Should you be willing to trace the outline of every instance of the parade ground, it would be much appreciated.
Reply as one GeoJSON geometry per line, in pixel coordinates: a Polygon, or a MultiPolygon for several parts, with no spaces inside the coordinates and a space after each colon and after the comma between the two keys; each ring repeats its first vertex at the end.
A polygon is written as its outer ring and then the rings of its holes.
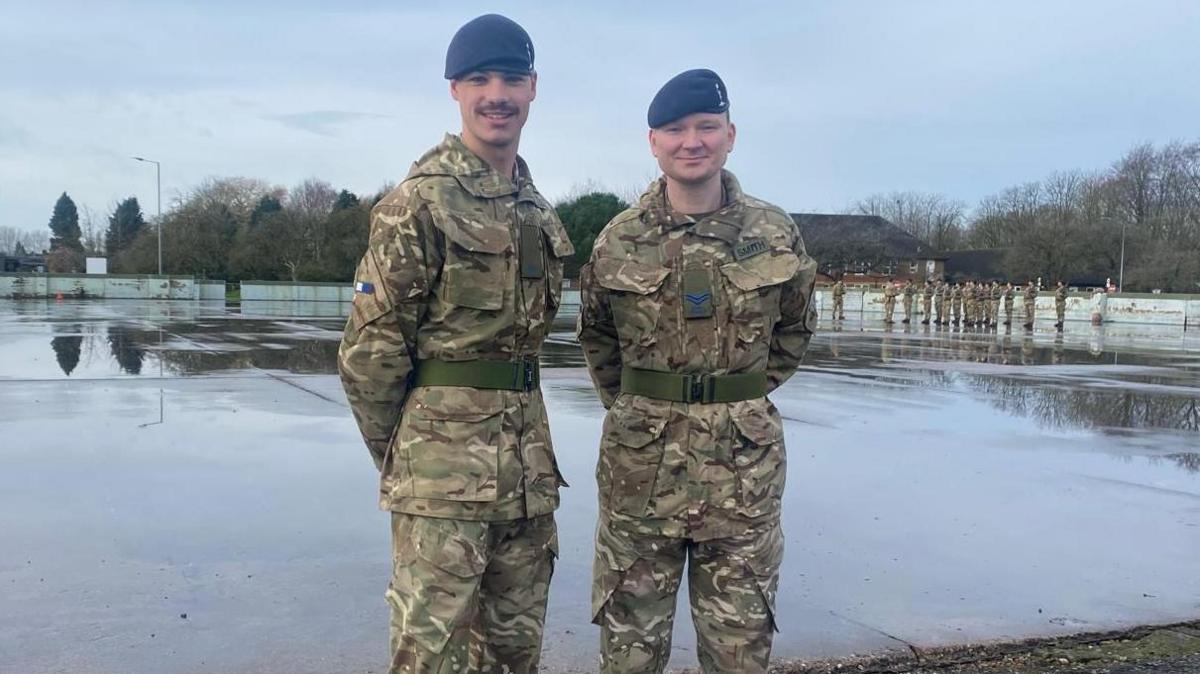
{"type": "MultiPolygon", "coordinates": [[[[227,308],[222,302],[2,300],[0,312],[0,674],[205,672],[385,672],[388,614],[383,595],[390,571],[388,517],[377,509],[377,475],[346,405],[335,368],[344,304],[249,303],[227,308]]],[[[1195,621],[1200,615],[1200,334],[1178,328],[1070,321],[1060,334],[1046,320],[1033,330],[990,331],[823,320],[803,366],[772,398],[785,420],[789,470],[783,517],[787,545],[778,601],[775,658],[810,660],[1195,621]]],[[[561,469],[569,482],[558,515],[561,550],[551,592],[543,665],[550,672],[596,672],[598,630],[590,624],[589,597],[596,501],[594,471],[603,410],[593,392],[567,315],[546,347],[543,387],[561,469]]],[[[677,616],[672,668],[695,666],[694,640],[685,600],[677,616]]]]}

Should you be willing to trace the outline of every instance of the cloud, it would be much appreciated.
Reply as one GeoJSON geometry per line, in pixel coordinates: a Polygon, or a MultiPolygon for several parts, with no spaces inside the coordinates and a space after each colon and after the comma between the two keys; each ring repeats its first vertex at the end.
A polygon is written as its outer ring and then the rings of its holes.
{"type": "Polygon", "coordinates": [[[390,116],[381,114],[328,110],[317,110],[305,112],[271,115],[264,115],[263,119],[279,122],[285,126],[322,136],[333,137],[338,136],[337,127],[360,120],[386,118],[390,116]]]}

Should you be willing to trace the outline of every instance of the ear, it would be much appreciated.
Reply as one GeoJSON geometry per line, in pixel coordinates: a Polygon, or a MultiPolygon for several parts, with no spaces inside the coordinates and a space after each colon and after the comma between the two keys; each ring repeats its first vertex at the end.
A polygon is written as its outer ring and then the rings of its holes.
{"type": "Polygon", "coordinates": [[[647,138],[652,156],[658,157],[657,156],[655,138],[655,129],[649,129],[647,138]]]}
{"type": "Polygon", "coordinates": [[[731,122],[729,124],[729,137],[728,135],[729,151],[731,152],[733,151],[736,138],[736,125],[731,122]]]}
{"type": "Polygon", "coordinates": [[[537,82],[538,78],[536,70],[530,73],[531,93],[530,101],[536,99],[537,89],[537,82]]]}
{"type": "Polygon", "coordinates": [[[452,79],[449,84],[449,89],[452,99],[459,102],[458,87],[458,80],[452,79]]]}

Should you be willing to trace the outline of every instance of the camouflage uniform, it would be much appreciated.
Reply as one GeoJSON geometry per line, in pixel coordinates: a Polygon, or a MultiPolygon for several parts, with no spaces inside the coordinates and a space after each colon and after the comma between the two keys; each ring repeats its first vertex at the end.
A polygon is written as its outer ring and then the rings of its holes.
{"type": "Polygon", "coordinates": [[[1000,302],[1004,291],[998,282],[993,281],[990,291],[990,298],[991,302],[989,319],[993,325],[999,324],[999,316],[1000,302]]]}
{"type": "Polygon", "coordinates": [[[1032,329],[1034,321],[1036,309],[1036,301],[1038,294],[1037,288],[1030,282],[1023,293],[1023,305],[1025,316],[1024,328],[1032,329]]]}
{"type": "Polygon", "coordinates": [[[915,287],[909,279],[903,289],[903,305],[905,317],[903,322],[907,324],[911,322],[913,308],[916,291],[915,287]]]}
{"type": "Polygon", "coordinates": [[[1057,321],[1056,325],[1060,330],[1063,326],[1065,317],[1065,310],[1067,295],[1067,288],[1065,284],[1056,288],[1054,297],[1055,303],[1055,308],[1057,321]]]}
{"type": "Polygon", "coordinates": [[[1011,325],[1013,317],[1015,290],[1010,284],[1004,290],[1003,294],[1005,317],[1004,325],[1011,325]]]}
{"type": "Polygon", "coordinates": [[[940,325],[949,325],[951,320],[952,288],[946,282],[940,282],[938,292],[938,309],[937,318],[940,325]]]}
{"type": "Polygon", "coordinates": [[[669,658],[675,601],[686,558],[700,662],[705,672],[765,672],[775,624],[774,605],[784,543],[779,518],[786,469],[782,423],[778,411],[761,392],[773,390],[791,376],[807,348],[816,323],[811,301],[817,265],[806,253],[796,226],[783,210],[743,194],[733,174],[723,170],[724,208],[698,221],[670,210],[665,197],[665,179],[654,182],[636,206],[615,217],[597,238],[590,262],[582,269],[579,335],[593,380],[607,411],[597,471],[600,507],[592,598],[593,620],[602,626],[602,673],[662,672],[669,658]],[[759,376],[761,395],[733,402],[682,402],[628,392],[629,373],[643,370],[694,375],[759,376]]]}
{"type": "Polygon", "coordinates": [[[841,280],[837,280],[832,287],[833,309],[833,313],[832,318],[840,320],[844,319],[844,305],[845,285],[841,280]]]}
{"type": "Polygon", "coordinates": [[[885,323],[893,323],[896,298],[899,292],[892,281],[888,281],[885,286],[884,291],[884,299],[885,323]]]}
{"type": "Polygon", "coordinates": [[[922,309],[923,317],[922,324],[929,324],[933,317],[933,310],[932,310],[935,287],[933,283],[926,281],[923,288],[923,300],[922,309]]]}
{"type": "Polygon", "coordinates": [[[563,259],[574,251],[552,207],[533,187],[526,165],[518,158],[518,179],[502,176],[466,148],[457,136],[450,136],[416,162],[406,179],[372,209],[369,247],[356,272],[356,294],[339,353],[339,370],[354,416],[381,475],[380,507],[392,512],[394,569],[387,594],[392,616],[392,673],[434,673],[502,667],[505,672],[537,672],[547,592],[558,544],[553,515],[563,481],[556,465],[542,396],[531,373],[521,390],[477,387],[475,379],[454,386],[422,378],[430,363],[510,366],[530,374],[559,305],[563,259]]]}

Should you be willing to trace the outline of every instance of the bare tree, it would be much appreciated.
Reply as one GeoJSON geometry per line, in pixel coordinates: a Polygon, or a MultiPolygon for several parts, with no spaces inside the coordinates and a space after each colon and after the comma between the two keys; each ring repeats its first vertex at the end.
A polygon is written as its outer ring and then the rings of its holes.
{"type": "Polygon", "coordinates": [[[907,191],[872,195],[852,203],[848,209],[849,213],[882,216],[910,234],[939,250],[948,250],[956,248],[961,244],[966,207],[964,203],[938,194],[907,191]]]}

